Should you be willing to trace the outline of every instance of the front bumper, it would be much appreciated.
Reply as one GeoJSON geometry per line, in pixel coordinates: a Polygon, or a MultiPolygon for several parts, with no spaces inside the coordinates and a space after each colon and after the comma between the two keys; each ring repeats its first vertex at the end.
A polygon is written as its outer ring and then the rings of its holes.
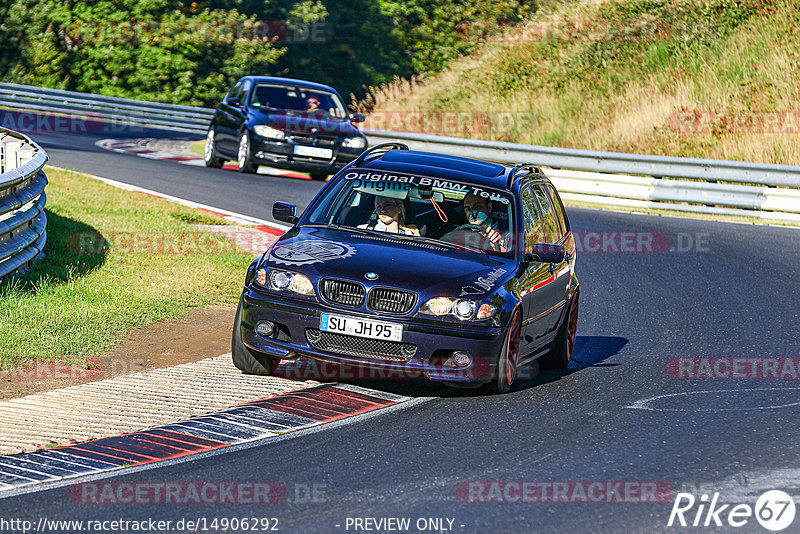
{"type": "MultiPolygon", "coordinates": [[[[504,341],[505,331],[502,327],[424,323],[411,317],[393,317],[363,313],[329,306],[314,302],[263,294],[246,287],[243,296],[241,335],[244,345],[271,358],[293,360],[304,357],[340,364],[345,367],[366,368],[380,371],[387,378],[425,379],[469,383],[482,383],[490,381],[494,375],[498,355],[504,341]],[[320,350],[309,345],[306,329],[319,329],[321,312],[403,324],[403,344],[414,344],[418,349],[408,361],[394,361],[371,357],[363,357],[320,350]],[[443,365],[453,351],[466,351],[472,356],[472,364],[465,368],[443,365]],[[255,332],[255,324],[266,319],[278,326],[278,339],[262,337],[255,332]]],[[[356,372],[355,377],[365,376],[356,372]]]]}
{"type": "Polygon", "coordinates": [[[304,143],[297,143],[290,137],[282,141],[269,140],[253,135],[252,159],[254,163],[282,169],[306,172],[316,172],[327,171],[333,174],[358,157],[365,150],[343,147],[339,141],[334,145],[324,145],[304,143]],[[295,155],[295,146],[302,146],[332,150],[332,158],[321,158],[295,155]]]}

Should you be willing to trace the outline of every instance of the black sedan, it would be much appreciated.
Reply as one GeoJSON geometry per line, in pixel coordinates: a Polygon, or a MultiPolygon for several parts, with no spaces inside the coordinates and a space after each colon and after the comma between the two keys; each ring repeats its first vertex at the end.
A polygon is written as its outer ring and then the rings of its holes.
{"type": "Polygon", "coordinates": [[[284,78],[245,76],[237,82],[218,106],[207,133],[204,158],[207,167],[220,167],[225,159],[235,159],[239,172],[255,172],[260,164],[276,168],[308,172],[314,180],[323,180],[357,158],[367,146],[366,138],[353,123],[364,121],[363,115],[347,112],[340,95],[331,87],[311,82],[284,78]]]}
{"type": "Polygon", "coordinates": [[[486,386],[496,392],[508,392],[521,366],[537,358],[544,367],[564,368],[573,353],[578,317],[579,286],[575,271],[575,245],[566,212],[554,187],[543,173],[533,165],[507,166],[462,158],[412,151],[398,143],[371,148],[335,176],[319,193],[300,218],[295,216],[295,205],[275,202],[273,216],[294,226],[249,267],[233,330],[232,350],[235,366],[248,373],[273,374],[279,361],[304,357],[347,365],[393,371],[386,376],[414,376],[461,386],[486,386]]]}

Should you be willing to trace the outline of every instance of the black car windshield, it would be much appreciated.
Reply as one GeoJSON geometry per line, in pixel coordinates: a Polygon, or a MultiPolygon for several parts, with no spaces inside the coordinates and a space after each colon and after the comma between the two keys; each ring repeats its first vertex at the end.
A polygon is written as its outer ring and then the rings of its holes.
{"type": "Polygon", "coordinates": [[[494,254],[514,254],[515,204],[509,192],[455,180],[398,173],[361,169],[349,171],[313,206],[302,225],[331,226],[340,228],[354,228],[396,234],[409,239],[423,241],[434,240],[468,248],[476,252],[494,254]]]}
{"type": "Polygon", "coordinates": [[[292,86],[269,84],[257,84],[252,92],[250,103],[252,106],[280,110],[302,114],[319,115],[326,118],[345,119],[347,115],[345,108],[340,99],[335,93],[292,86]]]}

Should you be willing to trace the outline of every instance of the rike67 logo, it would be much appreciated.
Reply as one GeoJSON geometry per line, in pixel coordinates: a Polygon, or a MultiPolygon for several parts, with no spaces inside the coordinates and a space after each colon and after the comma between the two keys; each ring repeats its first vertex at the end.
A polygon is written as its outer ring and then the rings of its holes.
{"type": "Polygon", "coordinates": [[[685,527],[689,526],[698,527],[720,526],[739,527],[747,525],[753,517],[764,528],[771,531],[781,531],[787,528],[793,523],[796,512],[796,506],[792,496],[780,490],[770,490],[759,496],[754,507],[749,504],[719,504],[719,493],[714,493],[709,502],[709,495],[704,494],[698,499],[690,493],[677,493],[667,526],[679,525],[685,527]]]}

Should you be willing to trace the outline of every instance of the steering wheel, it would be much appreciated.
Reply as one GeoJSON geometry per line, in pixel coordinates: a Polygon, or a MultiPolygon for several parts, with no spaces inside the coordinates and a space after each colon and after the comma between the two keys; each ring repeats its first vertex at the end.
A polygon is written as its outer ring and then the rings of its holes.
{"type": "MultiPolygon", "coordinates": [[[[493,250],[497,250],[495,244],[490,242],[486,236],[487,229],[480,225],[467,223],[459,226],[446,235],[450,237],[449,241],[464,245],[468,245],[471,239],[467,238],[467,232],[473,232],[481,234],[481,238],[485,238],[481,245],[477,247],[485,250],[489,249],[493,250]]],[[[474,243],[472,246],[475,247],[474,243]]]]}
{"type": "Polygon", "coordinates": [[[486,228],[476,224],[472,224],[468,223],[457,227],[454,231],[467,230],[477,232],[482,234],[486,233],[486,228]]]}

